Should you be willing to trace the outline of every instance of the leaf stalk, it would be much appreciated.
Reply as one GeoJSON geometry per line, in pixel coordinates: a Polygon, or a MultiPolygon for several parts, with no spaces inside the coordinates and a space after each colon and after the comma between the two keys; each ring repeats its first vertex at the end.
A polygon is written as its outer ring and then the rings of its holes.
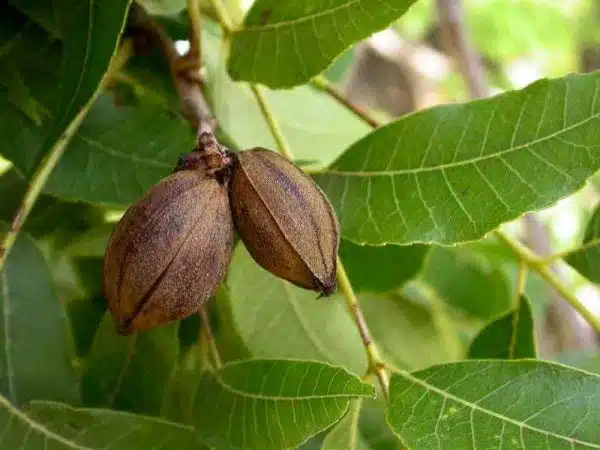
{"type": "Polygon", "coordinates": [[[315,87],[331,96],[344,107],[349,110],[370,126],[377,129],[381,124],[378,120],[371,116],[367,110],[351,102],[342,91],[338,88],[325,77],[322,75],[318,75],[311,80],[311,84],[315,87]]]}
{"type": "Polygon", "coordinates": [[[261,87],[252,83],[250,86],[259,106],[265,120],[276,142],[280,153],[287,158],[291,160],[294,158],[290,147],[286,140],[280,127],[277,121],[275,120],[274,115],[270,109],[267,100],[261,87]]]}

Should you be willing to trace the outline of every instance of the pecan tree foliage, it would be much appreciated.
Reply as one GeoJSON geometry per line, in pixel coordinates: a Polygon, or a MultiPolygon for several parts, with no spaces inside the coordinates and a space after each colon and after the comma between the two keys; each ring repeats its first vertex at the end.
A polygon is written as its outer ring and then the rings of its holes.
{"type": "Polygon", "coordinates": [[[592,282],[598,282],[598,214],[593,215],[579,248],[541,259],[500,226],[578,192],[600,167],[599,73],[540,80],[527,87],[482,100],[435,107],[381,124],[358,106],[349,104],[322,74],[347,48],[402,17],[414,0],[256,1],[244,16],[235,1],[170,2],[10,0],[0,5],[0,153],[7,162],[0,177],[0,349],[0,436],[2,448],[101,449],[283,449],[296,448],[353,449],[600,448],[600,377],[574,367],[537,359],[534,325],[543,316],[548,287],[557,291],[599,332],[600,320],[549,267],[562,260],[592,282]],[[201,314],[122,337],[106,309],[101,277],[106,243],[122,212],[174,169],[179,156],[194,149],[198,129],[209,123],[228,150],[266,147],[295,162],[316,181],[337,212],[340,236],[336,293],[326,298],[276,277],[256,264],[237,239],[226,278],[201,314]],[[173,42],[189,39],[189,52],[181,57],[173,42]]]}

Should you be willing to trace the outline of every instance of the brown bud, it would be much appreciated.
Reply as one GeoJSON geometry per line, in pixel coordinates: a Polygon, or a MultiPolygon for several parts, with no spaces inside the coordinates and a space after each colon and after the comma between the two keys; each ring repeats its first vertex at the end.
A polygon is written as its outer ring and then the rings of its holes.
{"type": "Polygon", "coordinates": [[[199,170],[184,170],[176,172],[155,185],[135,204],[128,209],[111,236],[106,251],[104,267],[104,286],[109,308],[118,325],[119,334],[128,334],[192,315],[209,299],[225,276],[230,261],[233,241],[233,226],[228,197],[227,184],[199,170]]]}
{"type": "Polygon", "coordinates": [[[235,225],[249,252],[257,263],[272,273],[301,287],[314,290],[327,295],[336,289],[336,265],[339,242],[339,226],[333,209],[326,197],[313,180],[291,162],[276,153],[265,149],[256,148],[234,154],[230,191],[231,207],[235,225]]]}

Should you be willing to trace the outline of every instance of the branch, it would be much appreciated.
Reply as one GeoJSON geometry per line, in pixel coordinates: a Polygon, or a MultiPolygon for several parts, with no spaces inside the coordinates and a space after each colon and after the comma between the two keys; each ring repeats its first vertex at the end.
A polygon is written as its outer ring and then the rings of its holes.
{"type": "Polygon", "coordinates": [[[9,230],[3,238],[0,247],[0,269],[1,271],[22,227],[36,202],[43,188],[71,140],[79,128],[94,103],[104,89],[111,76],[123,66],[131,54],[132,46],[130,41],[126,40],[118,49],[112,60],[108,69],[101,80],[92,96],[80,110],[51,148],[34,173],[13,219],[9,230]]]}
{"type": "Polygon", "coordinates": [[[488,95],[488,90],[484,72],[479,57],[469,42],[464,25],[464,10],[461,0],[437,0],[437,6],[442,43],[447,47],[446,50],[455,60],[462,75],[467,84],[471,97],[476,98],[481,98],[488,95]]]}

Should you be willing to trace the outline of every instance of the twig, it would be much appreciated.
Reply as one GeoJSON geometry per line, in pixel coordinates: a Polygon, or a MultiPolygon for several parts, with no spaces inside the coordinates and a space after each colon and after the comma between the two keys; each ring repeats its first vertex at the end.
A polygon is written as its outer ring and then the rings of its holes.
{"type": "Polygon", "coordinates": [[[189,11],[191,25],[190,50],[186,55],[181,56],[176,50],[173,41],[158,22],[151,17],[140,5],[134,2],[131,9],[130,21],[137,30],[145,34],[153,44],[159,46],[166,59],[180,99],[182,111],[192,126],[196,130],[206,123],[213,127],[215,123],[211,112],[202,91],[202,82],[200,74],[200,66],[201,62],[200,55],[201,48],[199,30],[200,23],[199,8],[194,6],[195,0],[188,0],[192,7],[189,11]]]}
{"type": "Polygon", "coordinates": [[[479,57],[469,42],[464,24],[464,10],[461,0],[437,0],[437,6],[442,43],[446,45],[448,53],[454,58],[463,77],[467,84],[471,97],[476,98],[481,98],[488,95],[487,84],[485,80],[485,75],[479,57]]]}
{"type": "Polygon", "coordinates": [[[374,128],[381,126],[381,123],[370,115],[366,110],[351,102],[341,90],[333,85],[327,78],[321,75],[319,75],[310,80],[312,85],[328,94],[352,112],[370,126],[374,128]]]}
{"type": "Polygon", "coordinates": [[[338,256],[337,270],[338,282],[339,288],[343,294],[350,313],[353,318],[358,329],[367,355],[368,363],[368,369],[366,373],[376,375],[384,395],[387,399],[389,387],[389,378],[385,366],[382,361],[377,346],[373,341],[367,324],[352,286],[344,267],[338,256]]]}
{"type": "MultiPolygon", "coordinates": [[[[378,349],[372,339],[369,329],[350,281],[338,256],[337,268],[338,286],[344,297],[349,310],[359,331],[360,336],[366,352],[368,361],[368,369],[367,374],[374,374],[378,379],[385,397],[387,398],[388,393],[389,381],[385,367],[380,358],[378,349]]],[[[263,115],[277,144],[280,153],[289,159],[293,159],[293,154],[276,120],[260,87],[255,85],[250,86],[258,102],[263,115]]]]}
{"type": "Polygon", "coordinates": [[[525,246],[500,230],[495,231],[496,236],[510,248],[524,264],[537,273],[557,291],[599,334],[600,332],[600,318],[595,314],[584,306],[574,293],[566,286],[544,261],[525,246]]]}
{"type": "Polygon", "coordinates": [[[206,310],[206,307],[202,307],[199,314],[201,318],[201,328],[200,332],[204,334],[205,339],[209,346],[213,358],[214,364],[215,369],[220,369],[222,365],[222,361],[214,337],[210,323],[210,320],[206,310]]]}
{"type": "Polygon", "coordinates": [[[79,111],[51,148],[34,173],[9,229],[3,238],[0,247],[0,269],[1,271],[22,227],[36,202],[43,188],[71,140],[79,128],[94,103],[103,90],[109,78],[123,66],[131,54],[132,46],[130,41],[126,40],[118,49],[107,71],[104,75],[93,94],[87,102],[79,111]]]}

